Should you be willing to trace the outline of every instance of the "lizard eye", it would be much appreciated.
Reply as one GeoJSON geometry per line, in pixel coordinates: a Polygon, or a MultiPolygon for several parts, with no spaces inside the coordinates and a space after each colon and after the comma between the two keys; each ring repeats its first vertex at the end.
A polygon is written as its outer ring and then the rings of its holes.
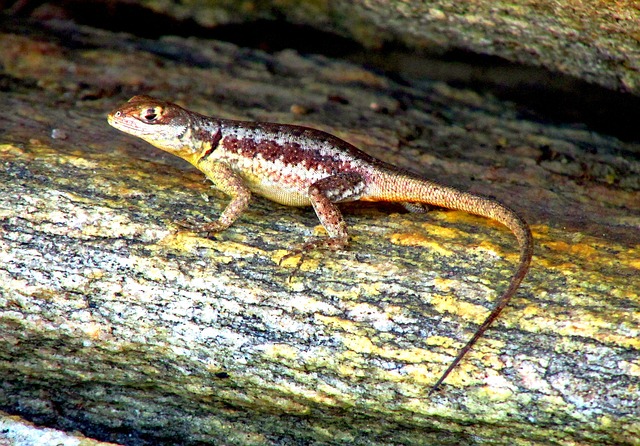
{"type": "Polygon", "coordinates": [[[141,113],[143,119],[148,122],[152,122],[156,121],[161,112],[161,110],[157,107],[153,107],[155,108],[149,108],[143,111],[142,115],[141,113]]]}

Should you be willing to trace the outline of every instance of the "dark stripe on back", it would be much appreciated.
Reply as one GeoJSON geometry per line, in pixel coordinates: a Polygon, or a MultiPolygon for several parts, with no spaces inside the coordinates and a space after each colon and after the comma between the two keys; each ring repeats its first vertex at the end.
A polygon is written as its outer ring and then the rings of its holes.
{"type": "Polygon", "coordinates": [[[247,158],[252,159],[260,154],[265,161],[272,162],[279,160],[288,165],[299,166],[311,170],[325,170],[331,173],[339,172],[351,163],[349,159],[342,160],[335,157],[321,154],[320,149],[302,148],[299,143],[293,143],[279,144],[273,140],[262,140],[257,142],[249,138],[244,138],[240,139],[232,136],[226,136],[223,141],[224,150],[231,153],[235,153],[247,158]]]}

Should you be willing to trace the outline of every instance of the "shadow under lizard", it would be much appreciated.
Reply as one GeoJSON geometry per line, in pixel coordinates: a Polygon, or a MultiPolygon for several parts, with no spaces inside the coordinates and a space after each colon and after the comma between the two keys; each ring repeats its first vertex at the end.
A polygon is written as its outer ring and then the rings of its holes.
{"type": "Polygon", "coordinates": [[[136,96],[109,114],[108,121],[115,128],[138,137],[163,150],[186,160],[206,175],[231,200],[217,220],[211,223],[191,226],[190,230],[208,233],[222,231],[231,225],[248,207],[252,192],[282,204],[292,206],[312,206],[329,237],[308,242],[283,258],[319,248],[338,250],[348,245],[347,226],[336,203],[361,200],[366,201],[399,202],[411,211],[430,205],[469,212],[500,222],[511,230],[519,241],[520,255],[518,266],[507,288],[499,298],[495,307],[431,388],[430,394],[437,389],[499,315],[512,297],[528,271],[533,253],[533,239],[529,226],[516,212],[495,200],[439,184],[393,166],[368,155],[347,142],[325,132],[301,126],[231,120],[209,117],[187,110],[175,104],[144,96],[136,96]]]}

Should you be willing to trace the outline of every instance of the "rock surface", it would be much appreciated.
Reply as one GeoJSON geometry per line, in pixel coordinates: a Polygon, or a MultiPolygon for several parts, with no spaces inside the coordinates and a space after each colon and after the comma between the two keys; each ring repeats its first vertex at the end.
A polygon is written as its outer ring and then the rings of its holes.
{"type": "Polygon", "coordinates": [[[82,436],[78,434],[71,434],[58,430],[39,427],[25,421],[19,417],[10,415],[0,411],[0,445],[5,446],[11,445],[16,446],[52,445],[61,446],[108,446],[114,444],[96,441],[82,436]]]}
{"type": "Polygon", "coordinates": [[[271,54],[214,41],[175,37],[148,40],[56,22],[37,27],[7,23],[0,35],[0,63],[4,67],[0,97],[0,326],[0,407],[36,423],[122,444],[458,444],[640,444],[640,380],[639,145],[581,128],[526,119],[513,105],[476,92],[427,81],[406,85],[349,63],[287,51],[271,54]],[[516,256],[514,238],[498,225],[458,212],[434,210],[427,215],[405,214],[388,207],[346,206],[353,244],[343,253],[310,255],[292,277],[292,262],[277,265],[286,250],[321,230],[311,210],[285,208],[259,198],[232,228],[210,239],[176,232],[178,219],[214,219],[227,201],[187,165],[109,127],[104,117],[113,107],[140,92],[172,100],[206,114],[304,124],[330,131],[379,157],[443,182],[493,196],[520,210],[532,224],[537,245],[532,271],[510,306],[437,395],[427,396],[428,389],[484,316],[512,272],[516,256]]]}
{"type": "Polygon", "coordinates": [[[443,52],[456,49],[497,56],[513,62],[544,67],[554,72],[563,73],[616,90],[640,93],[640,10],[636,1],[548,0],[489,1],[459,2],[447,0],[414,1],[390,0],[370,0],[314,2],[300,1],[257,2],[245,0],[239,9],[237,2],[220,1],[182,2],[159,2],[146,0],[139,2],[157,11],[182,19],[191,19],[200,24],[210,26],[254,20],[284,17],[289,21],[336,32],[355,39],[366,47],[375,48],[390,42],[401,42],[411,48],[433,52],[443,52]]]}

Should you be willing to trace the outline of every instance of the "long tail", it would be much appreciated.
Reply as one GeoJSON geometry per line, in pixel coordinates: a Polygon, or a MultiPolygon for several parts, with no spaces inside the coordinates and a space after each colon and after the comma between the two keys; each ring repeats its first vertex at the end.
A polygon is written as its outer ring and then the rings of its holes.
{"type": "Polygon", "coordinates": [[[533,238],[529,226],[521,216],[509,207],[489,198],[465,192],[417,177],[392,174],[383,179],[379,179],[380,190],[385,192],[378,194],[377,199],[384,201],[398,201],[423,203],[451,209],[460,210],[485,217],[501,223],[511,230],[519,242],[520,252],[519,264],[507,288],[500,297],[495,307],[480,326],[433,386],[428,394],[432,394],[440,386],[450,373],[460,362],[466,354],[483,335],[509,302],[527,273],[530,265],[533,253],[533,238]]]}

